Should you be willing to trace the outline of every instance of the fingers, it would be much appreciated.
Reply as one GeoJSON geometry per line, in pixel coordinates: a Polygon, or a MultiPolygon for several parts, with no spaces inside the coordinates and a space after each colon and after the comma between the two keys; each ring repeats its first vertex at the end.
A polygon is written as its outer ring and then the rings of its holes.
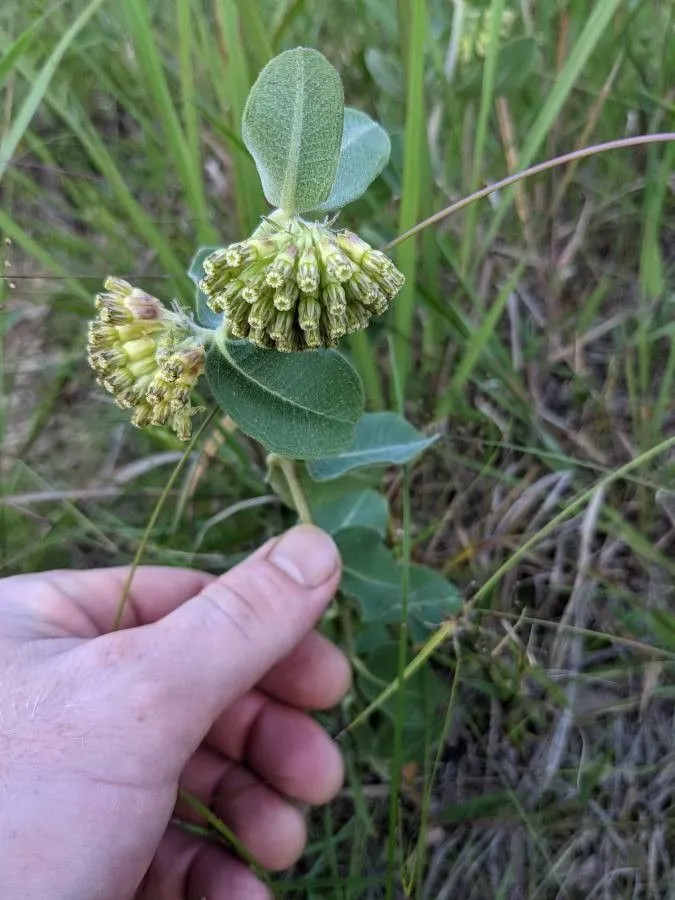
{"type": "Polygon", "coordinates": [[[304,713],[271,700],[259,692],[252,691],[237,701],[216,722],[207,737],[207,744],[224,758],[243,763],[267,783],[281,793],[300,801],[312,804],[320,804],[328,801],[338,792],[343,780],[343,761],[337,746],[321,726],[304,713]]]}
{"type": "MultiPolygon", "coordinates": [[[[129,573],[129,567],[113,567],[83,571],[58,570],[36,574],[15,576],[0,580],[0,593],[4,610],[14,607],[21,611],[24,624],[40,630],[35,636],[70,636],[93,638],[112,629],[129,573]]],[[[155,566],[143,566],[136,571],[125,607],[121,627],[127,628],[154,622],[167,615],[204,588],[213,580],[215,576],[187,569],[155,566]]]]}
{"type": "MultiPolygon", "coordinates": [[[[286,869],[298,860],[305,846],[306,832],[303,814],[276,791],[243,766],[225,760],[208,749],[200,748],[186,768],[180,782],[183,790],[199,799],[215,813],[243,844],[251,855],[265,868],[272,871],[286,869]]],[[[177,815],[185,819],[200,820],[187,804],[182,802],[177,805],[177,815]]]]}
{"type": "Polygon", "coordinates": [[[166,736],[180,742],[181,736],[191,744],[190,752],[198,745],[216,717],[223,709],[248,690],[295,648],[312,628],[334,594],[340,577],[339,558],[334,543],[327,535],[312,526],[301,526],[293,529],[220,578],[211,582],[195,597],[155,624],[130,632],[135,643],[133,655],[143,667],[142,679],[153,684],[157,700],[154,712],[159,722],[169,730],[166,736]]]}
{"type": "MultiPolygon", "coordinates": [[[[316,805],[327,802],[335,796],[342,785],[344,772],[342,759],[337,747],[320,726],[307,716],[289,707],[284,707],[259,695],[248,697],[249,708],[258,702],[258,712],[249,731],[249,740],[239,763],[222,755],[229,752],[227,731],[214,736],[214,747],[219,744],[219,752],[205,746],[198,749],[186,766],[181,777],[181,787],[214,811],[242,842],[253,857],[264,867],[273,870],[287,868],[299,858],[305,845],[305,818],[285,798],[316,805]]],[[[187,818],[200,820],[188,803],[180,802],[177,814],[187,818]]]]}
{"type": "Polygon", "coordinates": [[[140,892],[141,900],[227,900],[271,900],[272,895],[245,864],[235,859],[223,849],[206,843],[171,827],[163,838],[140,892]]]}
{"type": "Polygon", "coordinates": [[[261,900],[272,900],[273,894],[262,882],[257,879],[245,864],[236,860],[216,847],[207,847],[200,853],[191,870],[187,888],[187,900],[261,900]]]}
{"type": "Polygon", "coordinates": [[[342,785],[344,776],[342,756],[335,743],[313,719],[290,707],[284,707],[275,703],[268,703],[258,716],[250,734],[245,758],[248,766],[279,791],[298,800],[315,805],[326,803],[336,795],[342,785]]]}
{"type": "Polygon", "coordinates": [[[298,708],[311,709],[327,709],[338,703],[347,692],[351,683],[351,668],[345,655],[332,642],[316,631],[312,631],[285,657],[262,678],[258,686],[268,694],[298,708]]]}

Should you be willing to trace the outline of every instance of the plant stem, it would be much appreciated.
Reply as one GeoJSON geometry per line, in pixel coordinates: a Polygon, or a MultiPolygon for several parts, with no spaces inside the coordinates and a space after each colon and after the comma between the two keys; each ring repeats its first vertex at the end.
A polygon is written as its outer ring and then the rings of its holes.
{"type": "Polygon", "coordinates": [[[296,472],[294,460],[282,457],[278,457],[278,463],[285,477],[301,523],[306,524],[312,524],[313,520],[308,501],[296,472]]]}
{"type": "Polygon", "coordinates": [[[182,457],[177,464],[167,482],[153,510],[143,534],[129,569],[128,575],[123,587],[122,595],[118,604],[112,630],[116,632],[120,627],[133,580],[146,548],[148,541],[166,501],[169,496],[175,482],[190,456],[193,449],[217,413],[219,407],[214,407],[203,422],[188,444],[182,457]]]}

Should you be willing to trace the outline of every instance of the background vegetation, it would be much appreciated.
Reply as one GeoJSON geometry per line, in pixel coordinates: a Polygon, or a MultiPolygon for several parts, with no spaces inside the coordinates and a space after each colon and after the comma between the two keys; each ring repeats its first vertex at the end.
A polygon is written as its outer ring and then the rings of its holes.
{"type": "MultiPolygon", "coordinates": [[[[443,435],[404,478],[394,471],[381,474],[393,510],[387,529],[394,554],[409,540],[414,560],[437,568],[455,583],[465,604],[400,694],[342,737],[349,777],[340,799],[314,819],[311,844],[301,866],[277,880],[279,896],[302,898],[663,898],[675,896],[674,612],[675,460],[671,449],[674,431],[675,142],[603,154],[526,181],[464,210],[394,251],[409,284],[385,321],[344,348],[362,371],[371,410],[398,407],[427,432],[443,435]]],[[[164,298],[193,302],[185,271],[197,245],[228,243],[247,234],[265,208],[256,173],[237,135],[249,83],[270,55],[298,44],[318,47],[342,73],[348,103],[374,115],[392,134],[393,160],[373,188],[340,219],[380,246],[437,209],[528,164],[596,142],[675,128],[675,10],[670,0],[425,0],[179,0],[5,1],[0,10],[0,230],[3,234],[0,550],[1,574],[52,567],[104,565],[132,560],[156,502],[184,450],[164,431],[137,432],[96,385],[84,361],[84,336],[93,296],[108,272],[128,278],[164,298]]],[[[175,481],[145,549],[144,560],[221,570],[294,519],[270,493],[259,453],[217,417],[175,481]]],[[[356,671],[356,694],[327,722],[334,732],[346,727],[395,678],[394,631],[370,628],[347,641],[356,671]]]]}

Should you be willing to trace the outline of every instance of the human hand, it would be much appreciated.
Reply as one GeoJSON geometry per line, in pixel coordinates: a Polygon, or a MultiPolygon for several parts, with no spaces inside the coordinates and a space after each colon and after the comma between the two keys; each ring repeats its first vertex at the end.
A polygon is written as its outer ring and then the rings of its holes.
{"type": "Polygon", "coordinates": [[[121,568],[15,576],[0,581],[0,897],[7,900],[129,900],[134,896],[156,900],[263,900],[269,893],[244,864],[217,847],[167,825],[174,814],[193,819],[195,814],[175,801],[179,786],[213,808],[264,868],[286,869],[300,856],[305,842],[305,820],[291,800],[312,804],[325,803],[339,790],[343,775],[341,756],[328,735],[302,710],[326,708],[336,703],[349,687],[349,666],[340,651],[312,629],[338,586],[340,565],[332,540],[312,526],[300,526],[263,546],[246,561],[219,578],[184,569],[143,567],[136,573],[120,631],[109,634],[128,570],[121,568]]]}

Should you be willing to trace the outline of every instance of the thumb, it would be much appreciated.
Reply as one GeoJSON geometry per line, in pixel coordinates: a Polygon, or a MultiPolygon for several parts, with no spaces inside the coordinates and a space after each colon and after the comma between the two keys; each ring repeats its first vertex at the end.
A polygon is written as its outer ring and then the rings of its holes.
{"type": "Polygon", "coordinates": [[[159,621],[135,631],[140,641],[139,658],[144,659],[145,677],[152,680],[159,695],[155,697],[153,718],[160,729],[165,718],[170,729],[182,731],[176,736],[196,746],[219,714],[238,697],[255,685],[269,669],[289,653],[311,629],[324,611],[338,586],[340,575],[340,560],[336,546],[329,536],[314,526],[301,525],[265,545],[248,559],[206,586],[199,594],[159,621]]]}

